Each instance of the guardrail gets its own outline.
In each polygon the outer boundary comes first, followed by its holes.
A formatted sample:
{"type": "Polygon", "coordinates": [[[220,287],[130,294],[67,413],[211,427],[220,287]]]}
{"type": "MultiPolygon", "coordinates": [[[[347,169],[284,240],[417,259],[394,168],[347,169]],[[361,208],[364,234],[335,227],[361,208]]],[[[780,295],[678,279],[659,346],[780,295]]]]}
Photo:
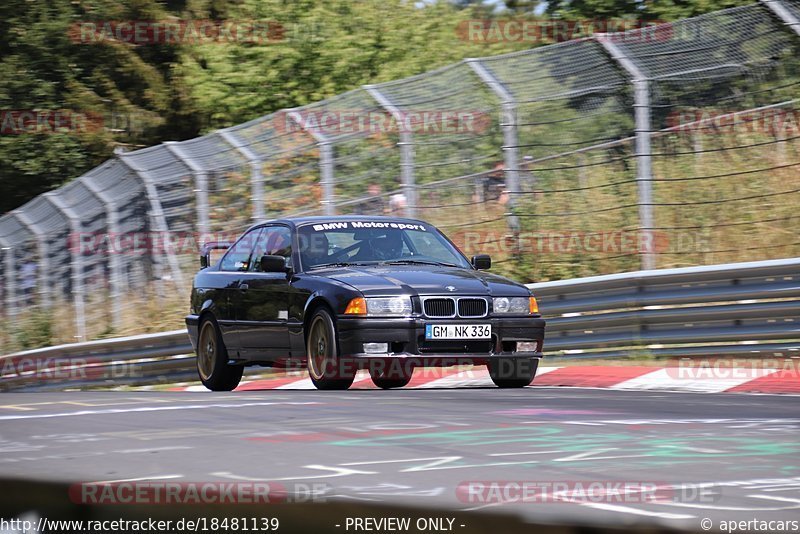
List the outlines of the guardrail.
{"type": "MultiPolygon", "coordinates": [[[[530,284],[548,321],[545,346],[548,358],[618,358],[647,353],[657,357],[729,355],[783,355],[800,357],[800,258],[791,259],[635,272],[543,283],[530,284]]],[[[184,329],[169,332],[63,345],[18,353],[0,358],[0,389],[67,389],[71,387],[136,385],[193,380],[196,376],[190,342],[184,329]]]]}
{"type": "Polygon", "coordinates": [[[185,329],[166,332],[60,345],[12,354],[0,358],[0,390],[24,388],[30,390],[67,389],[72,388],[152,384],[194,379],[196,375],[191,343],[185,329]]]}
{"type": "Polygon", "coordinates": [[[655,356],[672,356],[772,354],[787,354],[800,357],[800,274],[800,258],[626,273],[571,280],[529,284],[548,320],[545,347],[549,355],[577,358],[624,357],[645,352],[655,356]]]}

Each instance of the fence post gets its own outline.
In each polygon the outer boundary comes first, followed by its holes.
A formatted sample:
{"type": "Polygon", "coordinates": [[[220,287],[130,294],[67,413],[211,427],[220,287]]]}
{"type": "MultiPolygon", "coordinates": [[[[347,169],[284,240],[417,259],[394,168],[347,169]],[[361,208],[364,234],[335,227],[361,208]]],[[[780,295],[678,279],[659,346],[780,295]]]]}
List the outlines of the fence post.
{"type": "MultiPolygon", "coordinates": [[[[81,341],[86,341],[85,303],[84,299],[85,291],[83,278],[84,274],[82,254],[80,243],[73,243],[70,251],[71,257],[71,267],[72,289],[73,302],[75,310],[75,315],[76,337],[81,341]]],[[[69,220],[72,233],[79,238],[82,228],[80,216],[66,205],[62,199],[54,192],[47,192],[42,196],[46,199],[69,220]]]]}
{"type": "Polygon", "coordinates": [[[635,134],[639,215],[639,224],[642,235],[640,241],[643,246],[641,252],[641,269],[648,270],[656,268],[653,237],[653,225],[654,227],[652,187],[651,140],[651,117],[649,80],[634,62],[623,53],[608,34],[595,34],[595,38],[614,60],[631,76],[634,89],[635,134]]]}
{"type": "Polygon", "coordinates": [[[197,232],[202,236],[208,234],[210,230],[209,213],[208,186],[208,178],[206,170],[195,162],[175,141],[168,141],[163,143],[167,150],[173,154],[190,169],[195,179],[196,208],[197,216],[197,232]]]}
{"type": "Polygon", "coordinates": [[[504,144],[503,148],[506,184],[509,193],[508,206],[509,210],[508,217],[508,224],[511,231],[517,236],[520,230],[519,220],[516,214],[516,202],[520,190],[519,174],[518,139],[516,113],[516,101],[512,94],[504,84],[499,80],[475,57],[463,60],[500,100],[502,109],[501,124],[504,144]]]}
{"type": "Polygon", "coordinates": [[[0,248],[4,253],[4,265],[5,295],[6,307],[9,317],[15,317],[17,313],[16,288],[17,277],[15,272],[14,251],[13,247],[7,242],[0,239],[0,248]]]}
{"type": "MultiPolygon", "coordinates": [[[[121,258],[120,255],[121,251],[117,251],[109,250],[109,257],[111,284],[112,318],[112,324],[115,330],[120,330],[123,324],[122,319],[122,308],[123,278],[121,258]]],[[[109,233],[116,238],[120,238],[119,223],[119,214],[114,200],[108,195],[103,192],[98,185],[94,182],[94,178],[84,175],[81,180],[88,190],[93,194],[104,204],[106,211],[106,225],[109,233]]]]}
{"type": "Polygon", "coordinates": [[[336,214],[335,197],[335,177],[333,148],[330,139],[320,131],[314,128],[309,128],[299,113],[295,110],[287,110],[287,117],[294,122],[302,129],[310,134],[317,144],[320,151],[320,169],[321,177],[320,184],[322,188],[322,198],[321,202],[324,215],[331,216],[336,214]]]}
{"type": "Polygon", "coordinates": [[[416,217],[418,201],[414,170],[414,154],[413,135],[405,120],[405,115],[397,106],[393,104],[387,96],[380,92],[376,86],[372,85],[362,86],[381,107],[391,114],[397,123],[399,131],[399,139],[398,146],[400,151],[401,167],[401,181],[403,192],[406,198],[406,206],[405,215],[410,218],[416,217]]]}
{"type": "Polygon", "coordinates": [[[788,9],[783,4],[780,0],[758,0],[776,15],[788,26],[796,33],[800,36],[800,20],[788,9]]]}
{"type": "Polygon", "coordinates": [[[36,237],[39,260],[39,264],[37,267],[37,275],[38,291],[40,299],[40,304],[46,304],[48,300],[50,288],[49,277],[49,270],[43,267],[47,249],[46,242],[47,241],[46,234],[34,224],[32,220],[20,209],[12,211],[12,212],[22,224],[28,228],[36,237]]]}
{"type": "MultiPolygon", "coordinates": [[[[122,153],[116,153],[117,158],[137,175],[142,182],[151,207],[151,215],[154,221],[154,225],[157,231],[163,233],[164,239],[168,239],[169,228],[159,200],[156,187],[152,179],[145,171],[134,166],[132,162],[128,161],[126,154],[122,153]]],[[[173,278],[177,286],[182,289],[184,288],[183,278],[175,252],[171,247],[167,246],[165,252],[173,278]]]]}
{"type": "Polygon", "coordinates": [[[251,171],[250,179],[251,183],[252,218],[256,223],[265,219],[264,200],[264,183],[262,173],[262,162],[258,156],[232,132],[227,130],[219,130],[218,133],[225,142],[232,146],[248,161],[251,171]]]}

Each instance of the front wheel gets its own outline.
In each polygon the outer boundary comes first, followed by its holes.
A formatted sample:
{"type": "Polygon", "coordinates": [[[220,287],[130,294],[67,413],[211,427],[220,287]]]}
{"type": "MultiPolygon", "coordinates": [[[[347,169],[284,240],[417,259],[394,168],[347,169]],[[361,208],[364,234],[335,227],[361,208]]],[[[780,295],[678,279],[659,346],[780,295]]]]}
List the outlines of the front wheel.
{"type": "Polygon", "coordinates": [[[243,375],[243,365],[228,365],[228,354],[218,327],[213,319],[209,318],[203,321],[200,327],[197,349],[197,366],[198,374],[204,386],[211,391],[231,391],[237,387],[243,375]]]}
{"type": "Polygon", "coordinates": [[[324,390],[347,390],[352,384],[355,377],[355,370],[346,365],[339,357],[338,352],[336,332],[333,320],[329,312],[325,308],[321,308],[315,312],[310,322],[306,345],[307,349],[307,368],[312,382],[317,389],[324,390]]]}
{"type": "Polygon", "coordinates": [[[489,361],[488,365],[489,375],[494,384],[500,388],[520,388],[528,386],[534,379],[538,366],[539,359],[509,358],[497,358],[489,361]]]}

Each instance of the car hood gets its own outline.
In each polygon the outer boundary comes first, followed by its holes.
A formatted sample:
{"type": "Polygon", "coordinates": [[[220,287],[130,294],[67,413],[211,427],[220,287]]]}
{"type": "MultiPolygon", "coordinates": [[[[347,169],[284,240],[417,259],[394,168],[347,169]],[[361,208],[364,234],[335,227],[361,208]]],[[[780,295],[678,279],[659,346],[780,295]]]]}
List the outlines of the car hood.
{"type": "Polygon", "coordinates": [[[420,295],[446,295],[450,294],[455,296],[474,295],[528,296],[529,292],[525,286],[500,276],[484,272],[459,268],[427,266],[358,266],[338,267],[316,272],[317,275],[333,279],[352,286],[367,296],[389,296],[397,294],[420,295]]]}

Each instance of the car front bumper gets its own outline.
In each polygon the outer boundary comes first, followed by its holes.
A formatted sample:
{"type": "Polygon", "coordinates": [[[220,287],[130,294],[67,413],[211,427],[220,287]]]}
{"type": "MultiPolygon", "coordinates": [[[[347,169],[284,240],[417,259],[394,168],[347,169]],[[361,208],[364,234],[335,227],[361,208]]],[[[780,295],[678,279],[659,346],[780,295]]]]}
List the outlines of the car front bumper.
{"type": "Polygon", "coordinates": [[[395,358],[419,360],[419,365],[455,365],[461,363],[484,363],[494,358],[538,359],[542,357],[545,325],[545,319],[533,317],[510,317],[506,318],[490,317],[471,320],[463,319],[428,319],[419,317],[407,318],[376,318],[340,316],[336,319],[341,356],[357,359],[376,359],[395,358]],[[477,324],[491,324],[492,340],[461,340],[433,341],[424,339],[426,324],[477,324]],[[363,345],[367,343],[387,343],[389,349],[385,352],[366,352],[363,345]],[[518,350],[520,343],[527,343],[532,350],[518,350]]]}

